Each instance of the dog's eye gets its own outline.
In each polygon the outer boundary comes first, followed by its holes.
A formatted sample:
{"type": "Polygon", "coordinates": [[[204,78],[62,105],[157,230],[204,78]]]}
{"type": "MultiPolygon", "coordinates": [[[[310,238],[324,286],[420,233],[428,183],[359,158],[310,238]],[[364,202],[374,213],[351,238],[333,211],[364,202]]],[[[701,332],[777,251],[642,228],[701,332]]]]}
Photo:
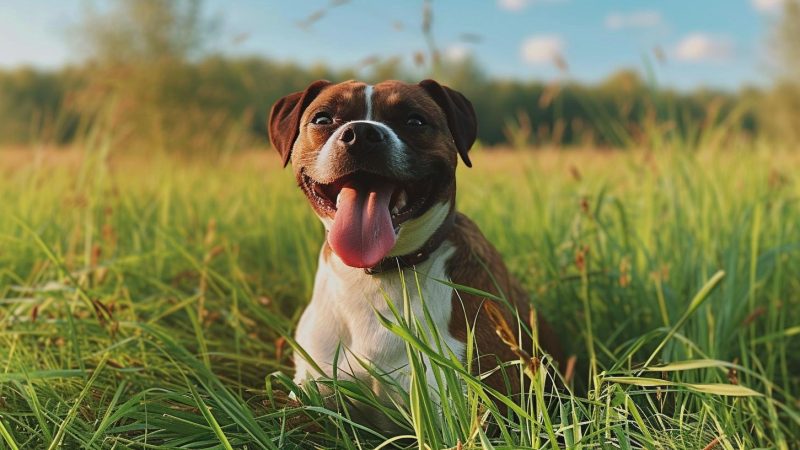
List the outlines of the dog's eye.
{"type": "Polygon", "coordinates": [[[416,127],[417,127],[425,125],[425,121],[423,117],[417,114],[413,114],[408,117],[406,124],[409,126],[416,127]]]}
{"type": "Polygon", "coordinates": [[[315,125],[329,125],[333,123],[332,117],[329,113],[325,112],[319,112],[313,117],[312,122],[315,125]]]}

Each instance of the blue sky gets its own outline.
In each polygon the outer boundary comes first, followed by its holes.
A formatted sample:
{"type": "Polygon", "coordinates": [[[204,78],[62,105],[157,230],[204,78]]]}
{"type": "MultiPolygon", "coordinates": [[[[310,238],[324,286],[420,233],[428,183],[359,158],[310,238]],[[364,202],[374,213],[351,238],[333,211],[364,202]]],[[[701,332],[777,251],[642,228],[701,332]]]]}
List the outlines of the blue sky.
{"type": "MultiPolygon", "coordinates": [[[[770,30],[779,13],[782,0],[433,0],[434,37],[446,58],[474,57],[491,76],[549,80],[560,76],[593,83],[622,68],[644,69],[647,60],[653,65],[658,84],[687,89],[703,86],[734,89],[746,84],[768,84],[767,48],[770,30]],[[465,32],[479,35],[480,41],[462,39],[465,32]],[[560,58],[568,64],[565,72],[553,62],[560,58]]],[[[307,64],[320,62],[337,67],[356,67],[366,58],[400,56],[411,65],[414,51],[426,49],[420,30],[423,0],[368,1],[353,0],[331,8],[332,0],[279,1],[275,0],[206,0],[206,13],[220,16],[222,25],[212,42],[215,50],[235,55],[259,55],[307,64]],[[321,8],[327,12],[307,28],[297,25],[321,8]]],[[[42,67],[53,67],[82,59],[69,30],[77,23],[88,4],[103,5],[85,0],[11,0],[0,3],[0,67],[30,64],[42,67]]]]}

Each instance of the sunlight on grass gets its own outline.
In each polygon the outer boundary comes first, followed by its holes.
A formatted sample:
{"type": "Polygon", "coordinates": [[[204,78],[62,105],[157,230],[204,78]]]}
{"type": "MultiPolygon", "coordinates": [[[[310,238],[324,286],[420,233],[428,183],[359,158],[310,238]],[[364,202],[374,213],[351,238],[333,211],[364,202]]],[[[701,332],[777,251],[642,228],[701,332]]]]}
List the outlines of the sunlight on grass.
{"type": "MultiPolygon", "coordinates": [[[[47,153],[1,165],[0,268],[0,448],[110,447],[279,448],[592,448],[792,448],[800,439],[798,324],[800,320],[800,232],[798,155],[769,152],[755,143],[690,151],[680,148],[610,153],[600,151],[474,152],[475,169],[459,168],[459,208],[479,223],[578,361],[567,381],[537,349],[524,349],[542,360],[534,374],[524,361],[505,367],[533,375],[527,394],[511,399],[487,387],[469,369],[474,353],[464,363],[449,353],[424,317],[414,317],[405,299],[389,299],[394,315],[380,320],[407,343],[412,387],[391,386],[398,404],[381,403],[366,384],[335,377],[301,391],[291,380],[291,331],[310,295],[322,230],[291,178],[269,154],[249,153],[225,156],[214,162],[186,161],[173,157],[135,158],[116,152],[99,135],[56,165],[47,153]],[[354,401],[373,407],[402,431],[394,438],[351,419],[348,406],[354,401]],[[434,372],[435,390],[425,385],[425,369],[434,372]]],[[[416,290],[420,273],[405,279],[408,291],[416,290]]]]}

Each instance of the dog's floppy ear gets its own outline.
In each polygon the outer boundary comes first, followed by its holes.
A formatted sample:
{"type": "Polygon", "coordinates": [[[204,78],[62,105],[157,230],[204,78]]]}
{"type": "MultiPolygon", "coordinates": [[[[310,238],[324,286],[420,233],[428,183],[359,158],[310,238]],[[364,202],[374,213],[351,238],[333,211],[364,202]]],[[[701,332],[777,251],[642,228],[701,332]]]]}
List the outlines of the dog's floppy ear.
{"type": "Polygon", "coordinates": [[[462,94],[431,79],[427,79],[420,82],[419,84],[445,112],[449,129],[452,135],[459,154],[466,165],[472,167],[468,152],[477,137],[477,119],[471,102],[462,94]]]}
{"type": "Polygon", "coordinates": [[[314,82],[303,91],[292,93],[278,100],[271,108],[268,123],[268,127],[271,144],[281,155],[284,167],[288,164],[291,157],[291,150],[299,134],[300,121],[304,111],[323,89],[333,83],[326,80],[319,80],[314,82]]]}

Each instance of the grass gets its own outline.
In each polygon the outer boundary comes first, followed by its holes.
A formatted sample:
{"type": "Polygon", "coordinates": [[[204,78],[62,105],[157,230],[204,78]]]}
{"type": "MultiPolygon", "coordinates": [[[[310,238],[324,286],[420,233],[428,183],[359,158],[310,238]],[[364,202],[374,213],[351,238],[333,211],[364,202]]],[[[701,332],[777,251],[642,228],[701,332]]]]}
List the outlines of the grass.
{"type": "Polygon", "coordinates": [[[442,347],[435,333],[423,333],[426,317],[413,317],[405,299],[387,299],[395,310],[383,323],[407,341],[412,387],[394,387],[407,406],[393,407],[376,403],[365,386],[337,378],[321,381],[334,395],[299,390],[291,383],[291,332],[310,294],[322,231],[293,182],[270,153],[231,154],[210,162],[157,156],[148,159],[128,156],[97,135],[66,157],[31,151],[0,166],[0,433],[0,448],[554,448],[800,448],[800,197],[799,154],[772,151],[752,143],[696,148],[663,143],[651,151],[473,152],[474,169],[459,168],[459,205],[496,245],[546,317],[556,326],[577,363],[562,390],[553,390],[546,379],[559,376],[544,358],[528,395],[512,400],[493,393],[442,347]],[[354,399],[377,405],[406,432],[393,438],[351,421],[344,405],[354,399]],[[422,357],[430,358],[438,390],[419,383],[422,357]],[[510,412],[502,415],[492,399],[508,404],[510,412]],[[493,433],[484,431],[487,420],[496,423],[493,433]]]}

